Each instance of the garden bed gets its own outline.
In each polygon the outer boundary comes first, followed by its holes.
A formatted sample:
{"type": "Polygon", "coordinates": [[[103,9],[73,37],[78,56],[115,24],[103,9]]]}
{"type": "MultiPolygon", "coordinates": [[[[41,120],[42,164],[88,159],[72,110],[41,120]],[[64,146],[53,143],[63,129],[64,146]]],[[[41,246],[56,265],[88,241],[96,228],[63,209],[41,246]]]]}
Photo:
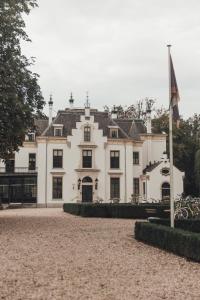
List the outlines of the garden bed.
{"type": "Polygon", "coordinates": [[[137,240],[142,241],[146,243],[168,251],[195,261],[200,262],[200,234],[175,228],[174,229],[167,226],[145,222],[136,222],[135,227],[135,237],[137,240]]]}
{"type": "Polygon", "coordinates": [[[129,203],[110,204],[110,203],[101,204],[91,203],[64,203],[63,208],[64,212],[84,217],[90,217],[113,218],[119,218],[142,219],[146,219],[149,217],[154,217],[167,218],[169,215],[169,206],[167,205],[153,204],[149,204],[133,205],[129,203]]]}

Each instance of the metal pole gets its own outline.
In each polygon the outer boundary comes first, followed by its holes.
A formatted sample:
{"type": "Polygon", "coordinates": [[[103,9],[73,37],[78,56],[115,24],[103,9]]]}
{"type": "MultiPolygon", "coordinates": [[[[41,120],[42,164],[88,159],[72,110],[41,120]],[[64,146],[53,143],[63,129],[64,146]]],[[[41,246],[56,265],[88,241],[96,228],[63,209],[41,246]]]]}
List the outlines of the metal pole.
{"type": "Polygon", "coordinates": [[[173,139],[172,114],[171,95],[171,68],[170,55],[170,51],[171,45],[167,45],[168,49],[168,53],[169,71],[169,141],[170,159],[170,225],[173,229],[174,227],[174,187],[173,170],[173,139]]]}
{"type": "Polygon", "coordinates": [[[125,167],[124,165],[125,169],[124,171],[125,175],[125,200],[124,198],[126,204],[127,200],[127,173],[126,175],[127,170],[126,166],[126,162],[127,158],[126,160],[127,155],[126,146],[126,140],[124,146],[125,155],[124,160],[125,158],[125,167]]]}
{"type": "Polygon", "coordinates": [[[47,161],[48,149],[47,150],[48,142],[48,136],[46,139],[46,151],[45,155],[46,157],[45,172],[45,206],[47,209],[47,181],[48,183],[47,178],[48,173],[47,170],[47,163],[48,159],[47,161]]]}

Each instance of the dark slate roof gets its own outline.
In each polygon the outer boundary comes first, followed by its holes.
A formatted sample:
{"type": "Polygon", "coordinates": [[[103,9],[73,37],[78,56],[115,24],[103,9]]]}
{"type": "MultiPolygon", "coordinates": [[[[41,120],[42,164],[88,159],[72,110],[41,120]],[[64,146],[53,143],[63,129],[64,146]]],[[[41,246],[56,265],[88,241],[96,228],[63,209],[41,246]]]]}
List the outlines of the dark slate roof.
{"type": "Polygon", "coordinates": [[[152,164],[150,164],[147,166],[146,167],[143,171],[143,174],[147,174],[145,173],[150,172],[153,170],[159,165],[160,165],[161,162],[156,162],[152,164]]]}
{"type": "MultiPolygon", "coordinates": [[[[145,133],[145,126],[141,120],[137,120],[133,121],[134,120],[116,119],[111,119],[111,118],[108,112],[101,112],[94,109],[90,109],[90,115],[94,116],[94,122],[99,123],[99,129],[103,129],[103,135],[109,137],[109,126],[119,126],[119,131],[118,138],[130,138],[139,139],[139,133],[145,133]],[[134,121],[134,125],[132,125],[133,123],[134,121]]],[[[63,124],[63,136],[67,136],[72,134],[72,129],[76,129],[76,122],[79,122],[81,115],[84,115],[85,113],[84,109],[67,109],[64,111],[59,111],[57,117],[54,119],[53,124],[63,124]]],[[[53,125],[47,128],[43,134],[45,136],[53,136],[53,125]]]]}
{"type": "Polygon", "coordinates": [[[35,119],[34,122],[35,129],[36,131],[36,135],[41,135],[48,126],[48,119],[35,119]]]}

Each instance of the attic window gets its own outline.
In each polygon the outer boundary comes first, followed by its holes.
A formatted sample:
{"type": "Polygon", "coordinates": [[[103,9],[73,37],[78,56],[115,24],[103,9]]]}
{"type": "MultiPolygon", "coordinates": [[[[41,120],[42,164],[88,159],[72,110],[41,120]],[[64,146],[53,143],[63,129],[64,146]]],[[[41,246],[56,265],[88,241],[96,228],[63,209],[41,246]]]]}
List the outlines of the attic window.
{"type": "Polygon", "coordinates": [[[110,138],[118,138],[118,129],[116,128],[110,128],[110,138]]]}
{"type": "Polygon", "coordinates": [[[62,136],[62,128],[54,128],[54,136],[62,136]]]}
{"type": "Polygon", "coordinates": [[[53,124],[54,130],[54,136],[57,136],[58,137],[63,135],[63,124],[53,124]]]}

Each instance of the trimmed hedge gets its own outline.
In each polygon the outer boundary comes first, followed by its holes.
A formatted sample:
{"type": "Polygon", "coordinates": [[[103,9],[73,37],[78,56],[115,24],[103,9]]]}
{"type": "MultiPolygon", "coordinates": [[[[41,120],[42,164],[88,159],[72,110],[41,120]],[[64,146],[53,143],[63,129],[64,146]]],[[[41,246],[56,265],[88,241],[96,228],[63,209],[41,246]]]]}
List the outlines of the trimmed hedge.
{"type": "Polygon", "coordinates": [[[156,217],[165,218],[169,216],[169,205],[149,204],[133,205],[128,203],[114,204],[107,203],[103,204],[89,203],[64,203],[63,208],[64,212],[84,217],[90,217],[113,218],[120,218],[141,219],[145,219],[149,217],[156,217]]]}
{"type": "MultiPolygon", "coordinates": [[[[175,220],[175,227],[181,229],[188,231],[199,233],[200,233],[200,220],[198,219],[187,219],[185,220],[175,220]]],[[[149,222],[152,223],[161,225],[170,226],[170,221],[169,219],[157,218],[149,218],[149,222]]]]}
{"type": "Polygon", "coordinates": [[[200,262],[200,234],[182,230],[180,229],[174,229],[167,226],[154,224],[147,222],[136,222],[135,227],[135,238],[138,240],[157,247],[187,258],[195,261],[200,262]]]}

